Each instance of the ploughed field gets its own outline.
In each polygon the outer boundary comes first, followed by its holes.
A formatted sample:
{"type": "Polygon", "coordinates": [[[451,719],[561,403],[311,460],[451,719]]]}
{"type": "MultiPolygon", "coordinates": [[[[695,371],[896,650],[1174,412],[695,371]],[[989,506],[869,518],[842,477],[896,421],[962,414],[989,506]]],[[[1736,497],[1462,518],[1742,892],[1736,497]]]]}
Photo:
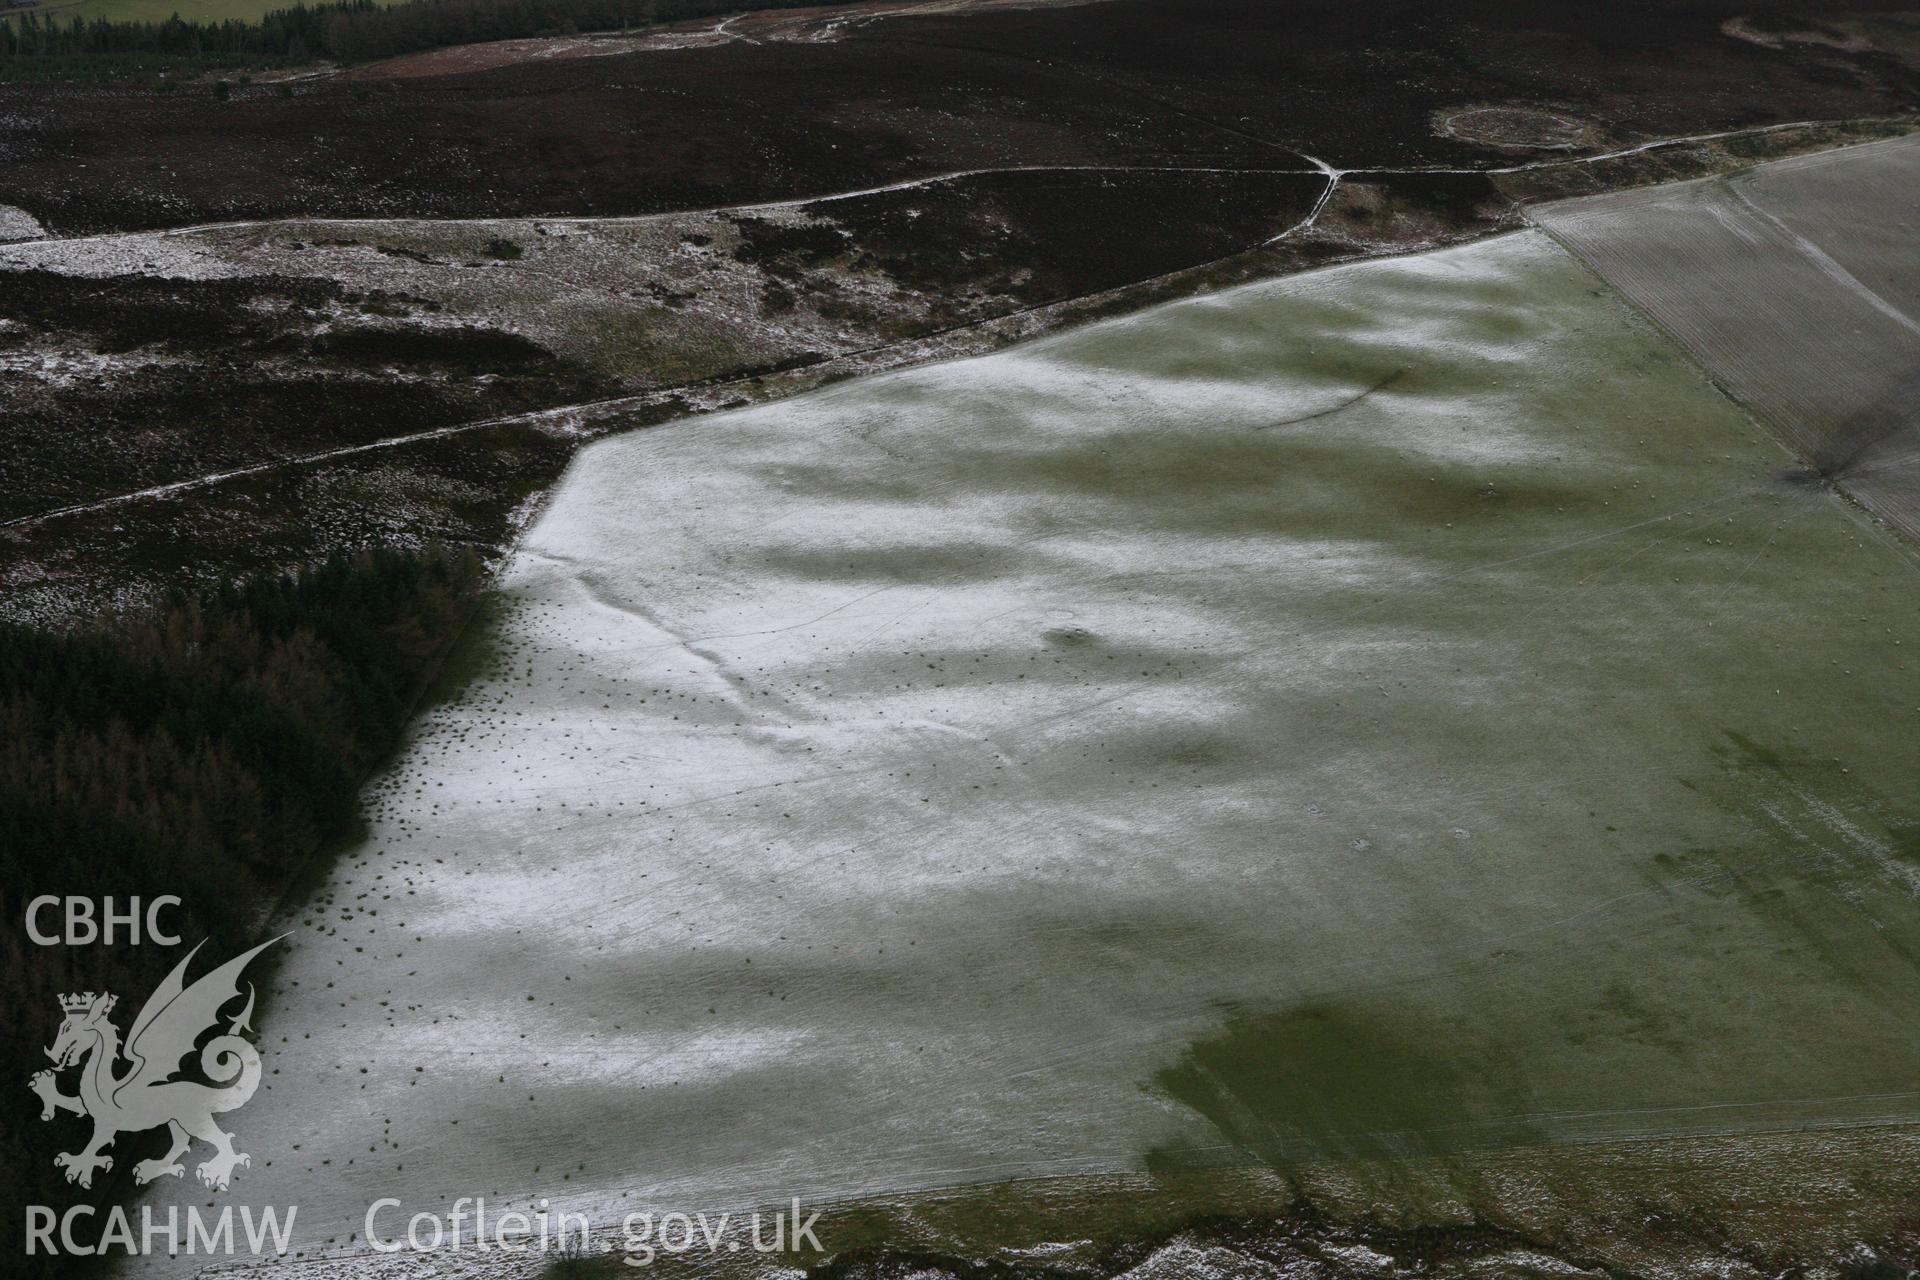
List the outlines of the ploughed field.
{"type": "MultiPolygon", "coordinates": [[[[1240,287],[976,359],[913,370],[595,444],[582,453],[511,563],[490,673],[424,719],[403,761],[373,788],[373,832],[298,916],[264,1041],[270,1076],[243,1119],[256,1160],[234,1195],[257,1204],[298,1202],[303,1247],[352,1252],[369,1201],[443,1212],[457,1196],[559,1197],[607,1222],[628,1211],[912,1192],[1027,1177],[1426,1157],[1619,1139],[1844,1127],[1916,1120],[1914,1023],[1920,887],[1920,608],[1912,548],[1802,466],[1653,326],[1540,229],[1469,246],[1240,287]]],[[[1893,1195],[1860,1168],[1857,1205],[1893,1195]]]]}

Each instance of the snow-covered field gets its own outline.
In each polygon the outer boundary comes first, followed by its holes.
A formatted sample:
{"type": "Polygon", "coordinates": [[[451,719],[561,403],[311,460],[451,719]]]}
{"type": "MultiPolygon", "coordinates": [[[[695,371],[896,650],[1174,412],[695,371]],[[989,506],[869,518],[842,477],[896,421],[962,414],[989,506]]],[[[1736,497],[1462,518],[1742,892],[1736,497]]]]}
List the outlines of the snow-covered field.
{"type": "Polygon", "coordinates": [[[459,1196],[566,1204],[606,1218],[639,1206],[691,1210],[1183,1161],[1300,1157],[1915,1118],[1920,1048],[1912,1036],[1920,696],[1915,560],[1836,496],[1782,479],[1789,458],[1569,254],[1535,230],[1421,257],[1349,266],[1170,305],[1019,348],[601,442],[580,457],[510,570],[498,670],[428,717],[377,792],[374,831],[298,920],[264,1037],[269,1084],[231,1123],[254,1158],[234,1198],[298,1206],[303,1246],[346,1250],[375,1198],[437,1212],[459,1196]]]}
{"type": "Polygon", "coordinates": [[[1876,514],[1920,535],[1920,294],[1920,133],[1779,161],[1735,175],[1545,205],[1534,215],[1628,297],[1656,317],[1724,386],[1876,514]]]}
{"type": "Polygon", "coordinates": [[[10,205],[0,205],[0,243],[36,238],[45,235],[44,229],[38,221],[25,211],[10,205]]]}

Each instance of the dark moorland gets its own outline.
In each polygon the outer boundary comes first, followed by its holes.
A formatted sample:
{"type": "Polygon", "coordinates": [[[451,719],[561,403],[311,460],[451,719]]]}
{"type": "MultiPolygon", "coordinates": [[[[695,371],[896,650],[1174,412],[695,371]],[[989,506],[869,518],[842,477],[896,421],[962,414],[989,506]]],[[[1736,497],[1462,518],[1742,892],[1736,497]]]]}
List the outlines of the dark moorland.
{"type": "Polygon", "coordinates": [[[1554,6],[1501,2],[1034,1],[918,14],[884,6],[851,23],[792,9],[746,17],[758,38],[719,39],[700,21],[629,42],[520,41],[424,54],[281,83],[0,85],[0,199],[63,238],[241,220],[328,217],[401,221],[290,226],[284,245],[359,246],[419,271],[399,290],[298,259],[214,274],[161,263],[159,248],[217,240],[79,240],[0,252],[0,536],[14,617],[56,622],[175,583],[293,564],[385,538],[501,546],[583,436],[796,390],[833,378],[978,349],[1163,296],[1370,254],[1428,247],[1512,226],[1515,200],[1681,177],[1902,128],[1920,103],[1912,31],[1884,11],[1828,0],[1753,17],[1731,0],[1554,6]],[[634,248],[623,285],[606,284],[604,259],[564,268],[582,296],[611,290],[628,354],[583,356],[550,330],[609,331],[607,311],[528,318],[462,301],[471,282],[546,269],[519,258],[538,222],[507,223],[477,251],[427,252],[405,237],[454,219],[675,214],[679,248],[634,248]],[[677,213],[880,188],[797,210],[677,213]],[[591,407],[561,425],[512,416],[570,404],[591,407]],[[661,282],[690,253],[709,255],[686,287],[661,282]],[[175,483],[186,491],[116,500],[175,483]]]}
{"type": "MultiPolygon", "coordinates": [[[[1556,6],[1469,0],[1447,3],[1101,0],[880,15],[824,27],[804,10],[748,16],[759,38],[718,41],[701,23],[684,23],[688,44],[520,41],[417,55],[274,85],[22,84],[0,86],[0,198],[59,236],[310,216],[406,220],[300,228],[419,267],[418,289],[380,288],[339,269],[276,264],[212,279],[156,261],[157,241],[84,241],[0,265],[0,467],[12,616],[52,621],[85,613],[107,598],[310,559],[386,537],[500,546],[581,437],[1000,342],[1194,288],[1470,237],[1511,225],[1515,200],[1679,177],[1900,128],[1920,104],[1912,34],[1893,14],[1830,0],[1753,17],[1731,0],[1556,6]],[[592,360],[498,308],[461,307],[460,290],[491,272],[536,270],[512,238],[546,230],[513,222],[481,252],[431,254],[395,237],[419,219],[647,215],[905,185],[784,214],[747,209],[680,233],[681,248],[631,260],[631,354],[592,360]],[[515,421],[387,447],[382,442],[562,405],[600,405],[566,424],[515,421]],[[707,252],[714,267],[685,288],[657,282],[682,251],[707,252]],[[185,481],[189,491],[114,503],[116,496],[185,481]],[[749,304],[723,287],[743,274],[755,282],[749,304]],[[1332,192],[1323,165],[1347,171],[1332,192]]],[[[591,291],[603,266],[568,275],[591,291]]]]}
{"type": "MultiPolygon", "coordinates": [[[[1482,166],[1512,159],[1511,153],[1436,134],[1433,113],[1483,102],[1539,104],[1597,119],[1610,139],[1641,139],[1796,120],[1888,115],[1913,108],[1920,78],[1892,52],[1796,40],[1769,47],[1725,34],[1721,26],[1752,8],[1735,0],[1631,0],[1609,4],[1536,5],[1506,0],[1291,0],[1101,0],[1095,12],[1076,6],[898,17],[851,28],[834,41],[733,43],[672,51],[534,61],[470,75],[401,79],[300,81],[289,98],[269,84],[234,89],[230,97],[96,86],[20,85],[0,95],[0,194],[61,234],[291,215],[451,217],[518,214],[634,214],[851,189],[979,166],[1177,163],[1297,168],[1303,151],[1337,166],[1482,166]]],[[[1857,8],[1842,0],[1792,6],[1813,23],[1857,8]]]]}

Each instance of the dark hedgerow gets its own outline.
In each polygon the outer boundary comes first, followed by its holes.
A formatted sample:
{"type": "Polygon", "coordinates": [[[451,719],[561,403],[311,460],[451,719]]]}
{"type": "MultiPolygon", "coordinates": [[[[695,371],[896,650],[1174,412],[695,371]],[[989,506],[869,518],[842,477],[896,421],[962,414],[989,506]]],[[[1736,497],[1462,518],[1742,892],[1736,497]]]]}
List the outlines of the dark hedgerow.
{"type": "MultiPolygon", "coordinates": [[[[417,700],[473,607],[484,578],[472,554],[372,550],[286,575],[269,575],[174,597],[151,612],[71,634],[0,626],[0,913],[18,925],[35,896],[181,897],[184,905],[167,919],[189,944],[207,938],[210,955],[239,951],[324,845],[350,837],[359,823],[358,784],[395,745],[417,700]]],[[[38,947],[17,926],[0,935],[6,958],[0,994],[0,1079],[18,1086],[0,1089],[0,1201],[63,1207],[84,1194],[102,1201],[123,1193],[136,1153],[116,1150],[115,1176],[86,1194],[66,1185],[50,1161],[54,1152],[72,1148],[71,1117],[44,1124],[25,1080],[47,1064],[41,1051],[57,1025],[59,993],[109,990],[136,1004],[180,957],[177,949],[148,946],[38,947]]],[[[23,1256],[16,1242],[0,1241],[15,1259],[23,1256]]]]}

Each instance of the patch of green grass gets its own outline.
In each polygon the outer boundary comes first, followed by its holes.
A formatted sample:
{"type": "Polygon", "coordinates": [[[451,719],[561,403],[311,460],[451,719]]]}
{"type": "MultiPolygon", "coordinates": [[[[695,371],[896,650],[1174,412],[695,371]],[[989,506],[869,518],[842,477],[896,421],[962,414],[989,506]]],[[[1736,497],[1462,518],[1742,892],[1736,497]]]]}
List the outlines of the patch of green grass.
{"type": "MultiPolygon", "coordinates": [[[[1332,1001],[1266,1014],[1235,1017],[1219,1032],[1191,1046],[1182,1062],[1158,1075],[1158,1087],[1206,1117],[1239,1147],[1283,1168],[1303,1153],[1379,1158],[1432,1153],[1483,1143],[1519,1143],[1536,1137],[1524,1120],[1483,1128],[1452,1128],[1463,1116],[1523,1112],[1527,1103],[1512,1061],[1502,1061],[1498,1048],[1472,1047],[1486,1057],[1464,1061],[1439,1026],[1416,1029],[1371,1017],[1365,1009],[1332,1001]]],[[[1162,1153],[1162,1163],[1180,1153],[1162,1153]]]]}

